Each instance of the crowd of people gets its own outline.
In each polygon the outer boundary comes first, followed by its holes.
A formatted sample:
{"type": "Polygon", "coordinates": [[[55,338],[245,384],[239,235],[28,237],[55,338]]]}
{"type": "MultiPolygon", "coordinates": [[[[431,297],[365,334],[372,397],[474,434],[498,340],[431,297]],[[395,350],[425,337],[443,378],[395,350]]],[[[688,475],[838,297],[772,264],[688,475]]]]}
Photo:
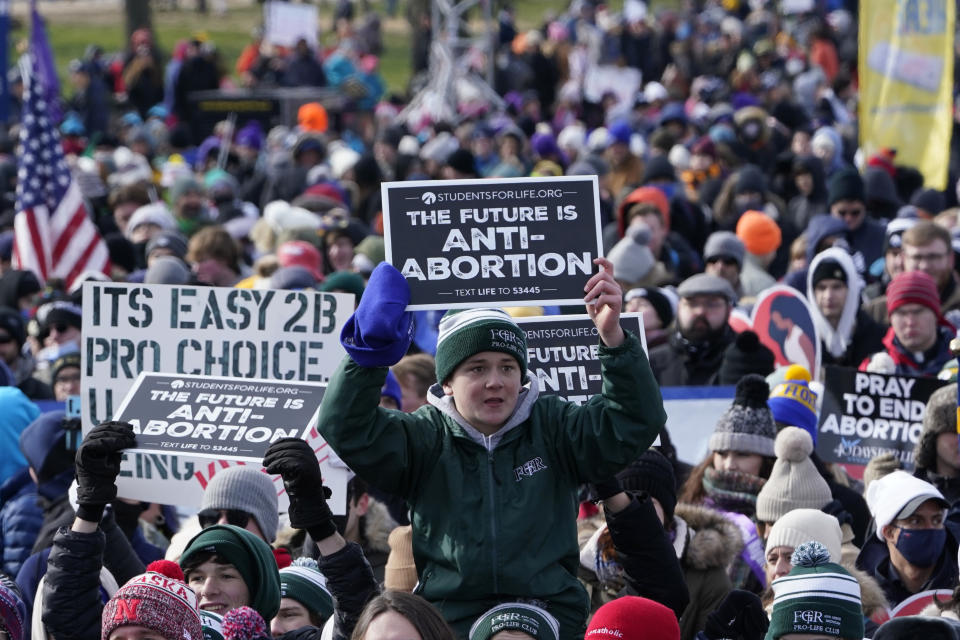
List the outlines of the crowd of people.
{"type": "MultiPolygon", "coordinates": [[[[618,12],[592,0],[574,0],[528,31],[519,28],[509,5],[497,15],[492,98],[457,87],[454,119],[436,121],[408,95],[387,94],[375,57],[383,53],[378,16],[339,2],[334,45],[315,49],[304,39],[289,52],[268,43],[259,29],[236,63],[234,81],[250,88],[330,87],[346,98],[342,112],[308,101],[291,127],[232,118],[206,132],[189,94],[234,83],[205,34],[193,34],[166,59],[150,31],[136,31],[124,53],[111,57],[95,46],[70,66],[71,85],[59,131],[72,176],[110,253],[111,273],[86,272],[68,283],[16,268],[14,221],[22,191],[19,103],[0,143],[0,424],[7,451],[0,464],[0,621],[9,640],[183,640],[252,638],[389,640],[822,639],[960,638],[957,362],[949,344],[960,327],[958,168],[952,160],[946,190],[933,189],[890,148],[864,155],[858,139],[857,2],[837,0],[797,3],[698,0],[655,11],[639,0],[626,0],[618,12]],[[138,440],[129,423],[105,421],[81,437],[79,419],[41,408],[79,395],[84,363],[82,282],[90,280],[166,285],[308,290],[353,294],[357,305],[340,337],[346,355],[325,392],[317,429],[351,472],[344,515],[335,515],[316,454],[302,439],[277,440],[261,462],[221,469],[208,481],[199,510],[116,497],[122,459],[138,440]],[[582,306],[409,312],[405,278],[385,261],[382,185],[384,181],[597,176],[604,253],[584,287],[584,303],[598,334],[603,391],[580,406],[542,392],[528,361],[526,336],[514,316],[583,313],[582,306]],[[822,366],[948,380],[927,401],[910,469],[890,453],[872,459],[859,478],[823,459],[817,448],[822,366]],[[701,460],[681,460],[673,443],[688,436],[670,425],[660,387],[735,385],[735,398],[715,423],[701,460]],[[761,336],[730,321],[780,283],[808,301],[814,333],[797,335],[789,307],[770,313],[791,364],[781,367],[761,336]],[[621,312],[641,312],[645,342],[620,326],[621,312]],[[272,475],[280,475],[290,505],[281,515],[272,475]],[[915,600],[928,606],[917,616],[896,613],[915,600]]],[[[411,1],[413,70],[427,70],[431,13],[411,1]]]]}

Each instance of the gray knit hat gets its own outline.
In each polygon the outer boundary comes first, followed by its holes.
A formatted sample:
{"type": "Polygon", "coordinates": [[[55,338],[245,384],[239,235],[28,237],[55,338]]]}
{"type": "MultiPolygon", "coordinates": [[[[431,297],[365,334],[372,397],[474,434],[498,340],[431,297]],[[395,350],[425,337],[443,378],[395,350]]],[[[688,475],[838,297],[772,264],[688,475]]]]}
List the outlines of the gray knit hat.
{"type": "Polygon", "coordinates": [[[921,469],[936,469],[936,438],[943,433],[956,433],[957,419],[957,383],[952,383],[937,390],[929,397],[923,418],[923,429],[915,449],[915,466],[921,469]]]}
{"type": "Polygon", "coordinates": [[[206,488],[200,510],[209,509],[235,509],[251,514],[268,542],[272,543],[276,536],[279,522],[277,493],[269,476],[253,466],[238,466],[218,471],[206,488]]]}
{"type": "Polygon", "coordinates": [[[738,381],[733,405],[721,416],[709,441],[710,452],[723,451],[734,451],[746,453],[754,453],[768,457],[775,457],[774,445],[776,434],[776,425],[767,403],[769,395],[769,386],[764,378],[756,374],[749,374],[738,381]]]}
{"type": "Polygon", "coordinates": [[[711,258],[726,257],[734,259],[741,267],[743,263],[745,252],[745,247],[743,241],[732,232],[728,231],[718,231],[713,233],[709,236],[705,245],[703,256],[705,261],[709,262],[711,258]]]}
{"type": "Polygon", "coordinates": [[[776,522],[784,515],[792,510],[804,508],[821,509],[832,500],[830,487],[817,470],[810,458],[814,448],[811,435],[805,430],[798,427],[788,426],[781,430],[775,441],[775,451],[777,458],[770,476],[758,494],[756,509],[756,519],[761,522],[776,522]]]}

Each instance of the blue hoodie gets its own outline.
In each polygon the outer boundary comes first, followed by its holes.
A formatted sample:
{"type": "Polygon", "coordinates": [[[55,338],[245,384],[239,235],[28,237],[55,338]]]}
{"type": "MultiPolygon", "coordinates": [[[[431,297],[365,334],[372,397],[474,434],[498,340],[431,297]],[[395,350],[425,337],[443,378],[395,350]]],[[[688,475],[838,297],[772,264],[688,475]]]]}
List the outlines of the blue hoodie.
{"type": "Polygon", "coordinates": [[[35,403],[30,400],[21,390],[15,387],[0,387],[0,406],[4,407],[0,415],[0,443],[5,443],[3,447],[4,455],[0,457],[0,483],[5,482],[27,466],[27,460],[17,446],[22,432],[40,413],[35,403]]]}

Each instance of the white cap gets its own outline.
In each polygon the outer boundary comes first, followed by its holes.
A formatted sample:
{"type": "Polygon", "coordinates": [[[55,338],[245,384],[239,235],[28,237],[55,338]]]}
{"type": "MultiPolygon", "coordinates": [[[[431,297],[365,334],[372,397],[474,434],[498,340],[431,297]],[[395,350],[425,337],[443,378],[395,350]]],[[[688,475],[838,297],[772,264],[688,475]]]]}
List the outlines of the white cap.
{"type": "Polygon", "coordinates": [[[660,82],[652,81],[645,85],[643,92],[645,99],[650,103],[660,100],[668,100],[669,95],[665,87],[660,82]]]}
{"type": "Polygon", "coordinates": [[[931,484],[901,470],[896,470],[870,483],[866,493],[866,501],[876,523],[876,536],[883,541],[882,528],[898,519],[908,517],[924,502],[931,499],[938,500],[946,509],[949,505],[940,491],[931,484]]]}

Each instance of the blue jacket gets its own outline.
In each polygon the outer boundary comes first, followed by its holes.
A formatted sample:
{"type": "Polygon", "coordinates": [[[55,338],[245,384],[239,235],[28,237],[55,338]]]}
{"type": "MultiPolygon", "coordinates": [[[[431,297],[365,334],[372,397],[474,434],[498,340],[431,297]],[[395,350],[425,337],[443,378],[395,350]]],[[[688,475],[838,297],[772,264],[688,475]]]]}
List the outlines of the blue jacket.
{"type": "Polygon", "coordinates": [[[23,469],[0,486],[0,542],[0,553],[2,553],[2,571],[8,575],[16,576],[23,562],[28,558],[44,519],[43,511],[37,502],[38,496],[36,486],[32,480],[27,469],[23,469]]]}

